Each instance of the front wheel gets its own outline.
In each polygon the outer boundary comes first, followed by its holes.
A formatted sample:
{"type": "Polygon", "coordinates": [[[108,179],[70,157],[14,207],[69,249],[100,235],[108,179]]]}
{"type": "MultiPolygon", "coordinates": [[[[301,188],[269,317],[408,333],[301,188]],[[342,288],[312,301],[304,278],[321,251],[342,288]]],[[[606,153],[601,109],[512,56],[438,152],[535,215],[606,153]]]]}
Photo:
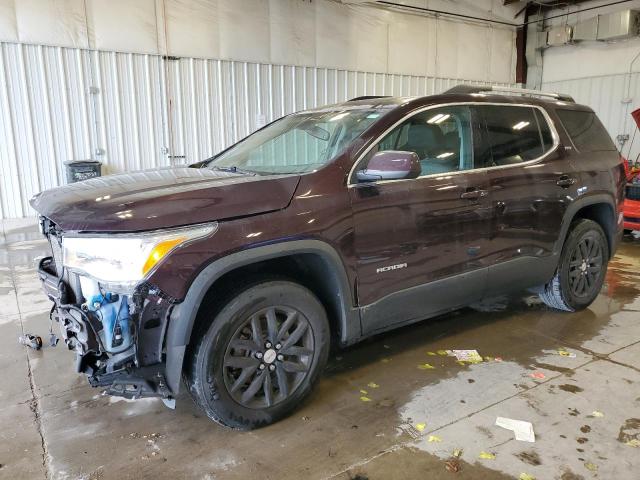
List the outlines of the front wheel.
{"type": "Polygon", "coordinates": [[[580,219],[573,224],[562,250],[559,266],[553,279],[540,289],[539,295],[542,301],[552,308],[571,312],[584,309],[592,303],[600,292],[605,278],[609,256],[609,247],[604,232],[598,223],[587,219],[580,219]]]}
{"type": "Polygon", "coordinates": [[[205,335],[198,341],[186,379],[191,395],[204,412],[214,421],[233,428],[249,430],[270,424],[290,413],[310,392],[328,359],[330,332],[325,310],[318,300],[308,289],[290,281],[267,281],[250,286],[236,295],[219,310],[205,335]]]}

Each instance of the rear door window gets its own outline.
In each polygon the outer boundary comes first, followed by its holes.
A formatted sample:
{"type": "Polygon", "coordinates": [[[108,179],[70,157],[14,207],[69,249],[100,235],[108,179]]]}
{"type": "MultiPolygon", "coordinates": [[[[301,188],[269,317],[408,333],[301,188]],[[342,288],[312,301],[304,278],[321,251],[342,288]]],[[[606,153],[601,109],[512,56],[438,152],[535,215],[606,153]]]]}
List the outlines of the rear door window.
{"type": "Polygon", "coordinates": [[[576,148],[581,152],[611,151],[615,151],[616,147],[601,122],[593,112],[585,111],[568,110],[558,109],[556,111],[562,122],[568,134],[571,138],[576,148]]]}
{"type": "Polygon", "coordinates": [[[484,105],[478,107],[485,122],[486,154],[483,159],[487,166],[501,166],[521,163],[538,158],[551,148],[553,141],[549,128],[543,116],[537,117],[533,107],[527,107],[500,105],[484,105]],[[541,119],[546,129],[544,135],[540,127],[539,127],[541,119]]]}

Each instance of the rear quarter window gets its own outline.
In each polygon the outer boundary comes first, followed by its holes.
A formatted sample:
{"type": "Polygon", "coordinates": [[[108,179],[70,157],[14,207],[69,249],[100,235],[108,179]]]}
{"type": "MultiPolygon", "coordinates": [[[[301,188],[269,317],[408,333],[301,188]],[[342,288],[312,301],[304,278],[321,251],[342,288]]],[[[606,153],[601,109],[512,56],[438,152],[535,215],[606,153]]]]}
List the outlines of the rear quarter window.
{"type": "Polygon", "coordinates": [[[556,110],[556,111],[565,129],[572,140],[576,148],[581,152],[615,151],[616,148],[608,133],[598,118],[595,113],[586,111],[564,110],[556,110]]]}

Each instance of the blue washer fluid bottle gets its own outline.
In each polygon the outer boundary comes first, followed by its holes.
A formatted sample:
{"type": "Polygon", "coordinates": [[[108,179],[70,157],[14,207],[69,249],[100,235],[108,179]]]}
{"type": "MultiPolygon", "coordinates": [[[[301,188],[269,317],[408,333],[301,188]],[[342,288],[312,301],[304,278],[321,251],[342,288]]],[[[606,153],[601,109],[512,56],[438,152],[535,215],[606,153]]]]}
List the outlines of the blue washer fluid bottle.
{"type": "Polygon", "coordinates": [[[101,321],[103,329],[98,333],[106,351],[109,353],[118,353],[124,351],[130,347],[133,341],[130,315],[127,296],[109,293],[104,295],[100,294],[94,296],[87,302],[89,309],[95,312],[97,316],[101,321]]]}

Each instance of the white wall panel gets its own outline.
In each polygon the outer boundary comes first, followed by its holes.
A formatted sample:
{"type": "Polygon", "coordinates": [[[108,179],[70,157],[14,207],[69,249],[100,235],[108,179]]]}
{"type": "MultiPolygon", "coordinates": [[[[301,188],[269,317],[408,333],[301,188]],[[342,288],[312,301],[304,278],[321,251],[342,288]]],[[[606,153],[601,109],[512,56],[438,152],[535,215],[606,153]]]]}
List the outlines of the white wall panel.
{"type": "Polygon", "coordinates": [[[240,59],[256,62],[270,58],[269,6],[268,0],[242,0],[237,2],[219,1],[219,11],[220,19],[217,26],[220,37],[220,57],[226,59],[240,59]]]}
{"type": "Polygon", "coordinates": [[[433,75],[435,70],[435,57],[436,47],[433,36],[429,34],[436,28],[436,19],[404,15],[396,15],[393,22],[389,23],[389,51],[394,53],[389,58],[388,72],[393,73],[406,73],[420,75],[427,72],[433,75]]]}
{"type": "Polygon", "coordinates": [[[83,48],[88,48],[85,4],[84,0],[57,0],[53,1],[31,0],[20,0],[15,2],[15,13],[21,42],[39,44],[44,44],[83,48]]]}
{"type": "Polygon", "coordinates": [[[315,4],[308,2],[302,2],[298,0],[270,0],[269,6],[270,16],[271,62],[277,64],[300,65],[314,65],[316,60],[316,33],[315,4]]]}
{"type": "MultiPolygon", "coordinates": [[[[161,12],[163,6],[166,23],[166,39],[171,55],[178,56],[210,58],[220,58],[220,46],[219,33],[216,27],[219,21],[218,0],[166,0],[160,4],[161,12]]],[[[164,46],[164,41],[158,43],[164,46]]]]}
{"type": "Polygon", "coordinates": [[[0,0],[0,41],[13,42],[18,42],[18,29],[16,19],[15,4],[14,0],[0,0]]]}
{"type": "Polygon", "coordinates": [[[86,0],[87,16],[89,24],[88,30],[89,38],[89,44],[93,49],[141,53],[158,53],[159,49],[156,4],[156,0],[86,0]]]}
{"type": "MultiPolygon", "coordinates": [[[[483,24],[463,22],[459,19],[418,15],[329,0],[9,0],[0,0],[0,40],[34,44],[95,49],[99,50],[176,56],[190,58],[213,58],[269,64],[297,65],[413,75],[462,77],[507,82],[513,81],[514,69],[511,55],[503,56],[506,62],[490,73],[487,66],[507,49],[514,49],[515,35],[512,27],[493,26],[492,30],[502,32],[489,40],[484,37],[487,27],[483,24]]],[[[501,6],[499,0],[460,0],[443,6],[446,10],[472,12],[488,18],[512,9],[501,6]]],[[[427,0],[418,3],[433,7],[427,0]]]]}
{"type": "Polygon", "coordinates": [[[0,202],[0,217],[19,217],[32,214],[27,200],[36,192],[62,184],[65,178],[64,161],[94,158],[103,161],[105,174],[197,161],[217,152],[253,131],[260,125],[295,111],[342,101],[361,95],[425,95],[438,93],[459,83],[478,83],[466,79],[365,72],[354,70],[291,66],[186,58],[166,60],[156,55],[91,51],[79,49],[0,43],[0,202]]]}
{"type": "MultiPolygon", "coordinates": [[[[384,72],[388,71],[389,41],[389,20],[392,15],[390,12],[381,12],[373,10],[360,9],[357,15],[352,15],[350,19],[351,20],[350,29],[352,40],[354,47],[354,63],[349,67],[358,70],[384,72]]],[[[421,74],[427,74],[424,70],[421,74]]]]}

